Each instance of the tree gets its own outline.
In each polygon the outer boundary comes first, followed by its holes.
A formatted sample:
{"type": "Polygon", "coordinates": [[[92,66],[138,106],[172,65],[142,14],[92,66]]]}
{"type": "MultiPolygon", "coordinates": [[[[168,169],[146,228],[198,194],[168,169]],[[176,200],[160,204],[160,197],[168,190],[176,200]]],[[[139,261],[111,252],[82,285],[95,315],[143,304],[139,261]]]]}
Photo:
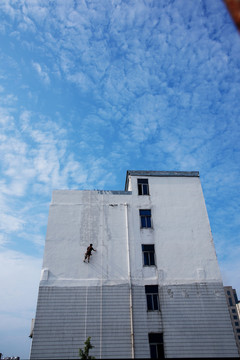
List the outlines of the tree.
{"type": "Polygon", "coordinates": [[[92,337],[88,337],[84,344],[85,344],[84,350],[83,351],[80,347],[79,349],[79,353],[80,359],[84,359],[82,360],[89,359],[95,359],[95,357],[89,355],[89,350],[95,347],[91,344],[90,340],[91,338],[92,337]]]}

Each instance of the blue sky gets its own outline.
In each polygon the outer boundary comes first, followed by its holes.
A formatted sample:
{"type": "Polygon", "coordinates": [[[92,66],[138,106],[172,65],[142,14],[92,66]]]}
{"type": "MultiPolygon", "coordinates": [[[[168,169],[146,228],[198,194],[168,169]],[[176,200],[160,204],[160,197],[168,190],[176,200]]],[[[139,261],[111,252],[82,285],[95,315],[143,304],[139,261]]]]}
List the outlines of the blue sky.
{"type": "Polygon", "coordinates": [[[239,199],[240,157],[240,38],[223,2],[212,0],[160,0],[104,0],[100,1],[60,0],[56,1],[42,0],[2,0],[0,4],[0,172],[0,203],[1,207],[0,234],[1,291],[0,314],[0,350],[4,355],[28,358],[31,342],[28,338],[31,320],[35,312],[49,206],[52,189],[101,189],[124,190],[126,170],[172,170],[199,171],[213,235],[224,284],[234,286],[240,295],[239,235],[240,231],[239,199]]]}

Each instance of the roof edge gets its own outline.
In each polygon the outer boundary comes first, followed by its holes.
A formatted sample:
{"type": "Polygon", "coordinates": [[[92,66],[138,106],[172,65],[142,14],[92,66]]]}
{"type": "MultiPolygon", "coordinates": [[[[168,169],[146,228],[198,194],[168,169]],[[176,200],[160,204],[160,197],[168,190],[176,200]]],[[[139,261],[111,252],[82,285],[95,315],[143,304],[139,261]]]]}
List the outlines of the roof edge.
{"type": "Polygon", "coordinates": [[[125,187],[126,190],[128,182],[128,177],[131,176],[146,176],[165,177],[199,177],[199,171],[156,171],[136,170],[127,170],[126,176],[125,187]]]}

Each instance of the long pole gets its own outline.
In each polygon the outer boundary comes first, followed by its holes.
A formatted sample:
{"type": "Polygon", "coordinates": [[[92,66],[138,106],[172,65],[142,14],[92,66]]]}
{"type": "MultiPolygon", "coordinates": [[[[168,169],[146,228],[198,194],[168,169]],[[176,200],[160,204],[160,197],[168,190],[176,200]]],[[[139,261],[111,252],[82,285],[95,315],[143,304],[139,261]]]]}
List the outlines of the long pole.
{"type": "Polygon", "coordinates": [[[129,237],[128,218],[128,204],[126,203],[124,204],[125,208],[125,212],[126,226],[126,233],[127,245],[128,263],[128,276],[130,295],[129,293],[130,300],[129,298],[130,306],[130,319],[131,337],[132,358],[134,358],[134,336],[133,317],[133,310],[132,291],[131,273],[130,260],[130,254],[129,237]]]}

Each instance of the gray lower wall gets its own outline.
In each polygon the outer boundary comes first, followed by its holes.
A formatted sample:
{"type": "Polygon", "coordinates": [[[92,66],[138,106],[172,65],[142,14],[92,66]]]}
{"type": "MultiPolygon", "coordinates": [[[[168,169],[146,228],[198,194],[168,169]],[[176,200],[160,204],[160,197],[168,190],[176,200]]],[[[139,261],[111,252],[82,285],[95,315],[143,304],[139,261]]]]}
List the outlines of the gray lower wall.
{"type": "Polygon", "coordinates": [[[127,284],[118,286],[88,287],[40,287],[39,292],[35,323],[31,353],[31,359],[79,359],[78,348],[84,348],[84,343],[87,337],[91,335],[91,343],[96,347],[90,351],[90,355],[100,358],[131,358],[131,352],[130,321],[129,300],[129,287],[127,284]]]}
{"type": "MultiPolygon", "coordinates": [[[[31,360],[52,359],[79,359],[78,352],[79,347],[83,348],[86,337],[91,336],[91,341],[95,348],[89,353],[97,358],[131,358],[131,339],[129,298],[130,294],[128,284],[125,285],[96,287],[40,287],[33,338],[31,356],[31,360]]],[[[160,312],[147,312],[144,286],[132,286],[133,304],[134,349],[136,358],[150,358],[148,338],[148,332],[163,332],[165,356],[169,358],[186,357],[238,357],[238,354],[223,288],[221,283],[178,285],[159,287],[160,312]]]]}
{"type": "Polygon", "coordinates": [[[222,283],[206,283],[200,284],[196,283],[194,284],[163,287],[160,291],[161,304],[165,350],[167,357],[238,357],[237,349],[232,326],[229,315],[222,283]]]}

